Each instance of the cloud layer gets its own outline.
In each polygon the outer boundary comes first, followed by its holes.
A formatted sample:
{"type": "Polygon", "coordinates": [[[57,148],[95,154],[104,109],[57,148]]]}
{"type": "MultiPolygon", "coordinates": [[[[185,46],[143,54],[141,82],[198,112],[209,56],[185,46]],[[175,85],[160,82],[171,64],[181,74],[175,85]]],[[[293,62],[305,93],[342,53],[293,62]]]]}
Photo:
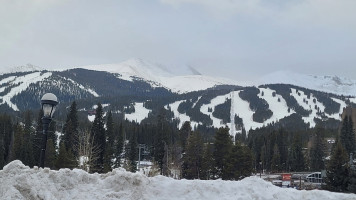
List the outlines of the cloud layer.
{"type": "Polygon", "coordinates": [[[58,68],[94,64],[115,63],[136,57],[162,63],[173,70],[181,71],[187,66],[191,66],[206,74],[224,76],[237,79],[251,79],[270,72],[284,69],[311,74],[325,74],[346,76],[356,79],[354,68],[356,44],[356,1],[352,0],[242,0],[160,0],[149,1],[131,0],[108,0],[104,1],[86,0],[0,0],[0,66],[15,66],[30,63],[43,67],[58,68]]]}

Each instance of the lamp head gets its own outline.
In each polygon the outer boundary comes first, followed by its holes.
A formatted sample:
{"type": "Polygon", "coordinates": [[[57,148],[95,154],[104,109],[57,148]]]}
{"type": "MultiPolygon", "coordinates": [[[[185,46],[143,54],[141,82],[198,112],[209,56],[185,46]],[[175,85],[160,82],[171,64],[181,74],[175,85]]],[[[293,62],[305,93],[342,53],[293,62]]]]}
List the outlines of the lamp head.
{"type": "Polygon", "coordinates": [[[53,114],[55,110],[56,105],[58,104],[58,100],[56,96],[54,94],[50,93],[45,93],[41,99],[42,108],[44,115],[45,118],[52,118],[53,114]]]}

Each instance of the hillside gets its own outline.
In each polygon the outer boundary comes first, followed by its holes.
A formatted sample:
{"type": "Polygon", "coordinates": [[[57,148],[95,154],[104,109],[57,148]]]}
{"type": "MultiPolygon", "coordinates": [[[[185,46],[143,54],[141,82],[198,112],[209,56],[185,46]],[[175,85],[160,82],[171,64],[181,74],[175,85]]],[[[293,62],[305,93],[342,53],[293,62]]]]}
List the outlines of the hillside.
{"type": "MultiPolygon", "coordinates": [[[[215,127],[230,126],[230,116],[235,116],[235,123],[237,132],[258,128],[271,124],[280,124],[285,126],[292,121],[306,124],[310,127],[314,127],[319,122],[326,122],[332,127],[337,127],[343,108],[356,103],[356,97],[347,97],[338,94],[337,89],[335,94],[312,89],[321,82],[314,81],[315,77],[308,82],[301,77],[299,83],[310,84],[311,88],[289,84],[267,84],[252,87],[240,86],[232,81],[200,75],[175,76],[162,66],[135,59],[113,65],[101,65],[89,66],[61,71],[51,71],[41,70],[31,71],[32,68],[18,68],[13,72],[0,74],[0,110],[10,112],[23,111],[29,109],[39,109],[40,98],[44,93],[49,92],[56,94],[60,102],[57,114],[59,119],[65,118],[66,108],[72,100],[77,100],[80,112],[84,115],[98,102],[106,104],[105,110],[110,110],[129,120],[140,122],[157,114],[159,109],[163,107],[171,111],[172,116],[180,121],[179,126],[185,121],[191,121],[193,127],[202,124],[215,127]],[[316,82],[313,86],[312,82],[316,82]]],[[[333,85],[336,79],[332,79],[329,85],[333,85]]],[[[290,80],[299,80],[297,75],[290,80]]],[[[348,92],[354,86],[350,83],[348,92]]],[[[325,84],[330,79],[322,79],[325,84]]],[[[279,83],[278,79],[270,79],[279,83]]]]}

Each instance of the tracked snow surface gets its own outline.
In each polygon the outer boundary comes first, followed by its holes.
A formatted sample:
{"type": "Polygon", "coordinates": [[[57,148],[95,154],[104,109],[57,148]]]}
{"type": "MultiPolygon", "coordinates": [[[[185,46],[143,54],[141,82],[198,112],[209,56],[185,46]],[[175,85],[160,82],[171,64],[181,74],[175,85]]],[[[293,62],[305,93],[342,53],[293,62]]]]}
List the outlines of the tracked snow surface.
{"type": "Polygon", "coordinates": [[[204,180],[177,180],[163,176],[147,177],[144,174],[127,172],[122,169],[115,169],[111,172],[104,174],[91,174],[79,169],[70,170],[65,168],[57,171],[46,168],[30,168],[22,164],[21,161],[16,160],[5,166],[0,172],[0,195],[1,199],[49,199],[53,200],[60,199],[99,199],[103,200],[124,199],[129,199],[136,200],[140,199],[171,200],[189,199],[200,200],[243,200],[262,199],[266,200],[279,199],[297,200],[301,199],[308,200],[351,200],[356,198],[356,194],[344,194],[318,190],[310,191],[300,191],[290,188],[280,188],[275,186],[271,183],[257,177],[249,177],[240,181],[204,180]]]}

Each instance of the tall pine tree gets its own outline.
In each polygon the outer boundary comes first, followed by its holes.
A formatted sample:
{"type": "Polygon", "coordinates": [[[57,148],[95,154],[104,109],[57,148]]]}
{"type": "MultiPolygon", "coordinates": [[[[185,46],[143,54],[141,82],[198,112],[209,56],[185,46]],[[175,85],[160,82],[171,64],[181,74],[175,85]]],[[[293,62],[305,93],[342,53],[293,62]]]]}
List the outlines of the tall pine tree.
{"type": "Polygon", "coordinates": [[[114,157],[114,139],[115,141],[114,134],[114,124],[111,111],[109,111],[107,115],[106,126],[106,146],[104,158],[104,171],[105,173],[111,171],[111,168],[113,165],[112,161],[114,157]]]}
{"type": "Polygon", "coordinates": [[[326,188],[331,191],[339,192],[343,192],[347,191],[348,184],[349,180],[349,173],[348,158],[347,154],[345,150],[341,144],[341,142],[338,142],[332,153],[331,158],[328,164],[327,169],[326,188]]]}
{"type": "Polygon", "coordinates": [[[230,152],[231,152],[233,145],[231,136],[229,134],[229,130],[226,126],[225,128],[219,128],[215,135],[214,148],[213,157],[214,155],[215,165],[215,176],[224,179],[229,179],[229,173],[228,169],[230,152]]]}
{"type": "Polygon", "coordinates": [[[93,172],[97,172],[101,173],[104,172],[104,160],[106,144],[106,132],[104,126],[104,115],[102,106],[99,102],[97,105],[96,112],[93,124],[92,125],[91,131],[91,135],[94,139],[94,146],[97,146],[99,151],[98,155],[98,159],[95,162],[94,166],[92,166],[91,171],[93,172]]]}
{"type": "Polygon", "coordinates": [[[120,125],[118,131],[115,131],[118,133],[116,141],[115,150],[115,167],[120,167],[121,165],[121,160],[124,147],[124,132],[123,123],[120,123],[120,125]]]}
{"type": "Polygon", "coordinates": [[[343,121],[340,134],[340,140],[345,149],[347,154],[350,155],[350,153],[354,153],[355,149],[356,142],[355,137],[355,131],[353,127],[353,122],[351,116],[345,116],[343,120],[343,121]]]}
{"type": "Polygon", "coordinates": [[[186,150],[184,155],[183,158],[184,163],[183,168],[183,177],[187,179],[200,179],[201,173],[202,173],[203,157],[204,153],[203,142],[201,135],[199,132],[196,131],[189,135],[189,136],[187,140],[186,150]]]}
{"type": "Polygon", "coordinates": [[[65,147],[67,151],[71,151],[76,157],[78,155],[77,148],[78,148],[77,139],[75,138],[78,138],[78,126],[79,126],[77,114],[77,105],[75,101],[72,102],[74,103],[72,103],[68,114],[67,115],[66,121],[63,127],[62,133],[62,137],[61,142],[64,142],[65,147]]]}
{"type": "Polygon", "coordinates": [[[323,158],[325,157],[325,152],[324,154],[325,146],[324,135],[325,129],[320,126],[317,126],[315,132],[314,136],[312,140],[312,146],[310,150],[310,169],[316,171],[320,171],[325,168],[324,162],[323,158]]]}

